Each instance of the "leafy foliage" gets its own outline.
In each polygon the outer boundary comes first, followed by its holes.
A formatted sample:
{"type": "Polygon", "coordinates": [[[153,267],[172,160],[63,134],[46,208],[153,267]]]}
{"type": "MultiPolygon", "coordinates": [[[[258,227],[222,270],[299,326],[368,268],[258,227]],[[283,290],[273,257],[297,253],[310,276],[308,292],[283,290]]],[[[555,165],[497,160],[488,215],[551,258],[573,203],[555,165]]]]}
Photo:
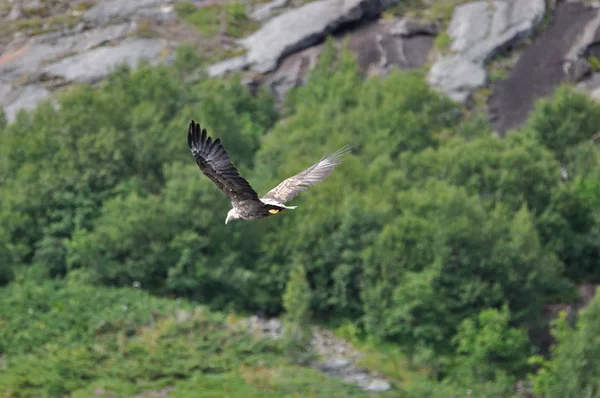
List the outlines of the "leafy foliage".
{"type": "MultiPolygon", "coordinates": [[[[185,293],[199,290],[198,297],[210,296],[203,287],[193,283],[207,269],[215,269],[209,260],[197,269],[188,245],[192,242],[211,242],[231,240],[231,231],[206,229],[219,221],[227,203],[218,200],[219,191],[208,181],[202,179],[185,146],[185,124],[194,116],[210,129],[221,131],[231,156],[248,160],[237,163],[242,170],[250,167],[261,136],[276,116],[271,98],[262,95],[255,97],[236,80],[224,81],[200,79],[187,88],[183,80],[187,69],[152,68],[146,65],[133,72],[124,68],[110,77],[101,91],[85,86],[76,88],[60,98],[61,111],[55,111],[48,103],[31,114],[22,113],[17,123],[6,126],[0,135],[5,163],[1,190],[5,199],[0,204],[0,218],[8,239],[8,249],[15,263],[36,263],[51,277],[64,276],[69,268],[90,268],[98,281],[118,285],[128,285],[136,281],[155,291],[185,293]],[[206,236],[212,232],[221,236],[206,236]]],[[[233,252],[224,246],[212,253],[220,264],[233,252]]],[[[183,61],[190,54],[182,53],[178,65],[190,65],[189,60],[183,61]]],[[[194,252],[204,253],[199,244],[194,252]]],[[[219,284],[206,279],[205,284],[219,284]]]]}
{"type": "Polygon", "coordinates": [[[546,360],[538,358],[542,365],[542,369],[534,378],[537,393],[549,398],[570,396],[593,397],[600,397],[600,367],[597,359],[600,354],[600,296],[597,291],[594,299],[590,302],[588,307],[581,311],[574,327],[570,326],[564,311],[554,324],[553,333],[556,340],[550,358],[546,360]]]}
{"type": "Polygon", "coordinates": [[[259,25],[248,17],[245,10],[246,8],[244,3],[237,0],[223,2],[224,4],[211,4],[198,7],[193,2],[185,1],[175,3],[175,8],[179,16],[185,21],[193,25],[206,36],[210,37],[225,33],[233,37],[242,37],[257,29],[259,25]]]}
{"type": "Polygon", "coordinates": [[[283,305],[286,311],[284,318],[284,334],[283,338],[287,354],[298,363],[307,363],[311,358],[311,342],[313,334],[310,322],[310,302],[311,294],[310,287],[306,279],[306,273],[303,267],[299,266],[292,270],[283,297],[283,305]]]}
{"type": "Polygon", "coordinates": [[[503,372],[514,376],[523,374],[529,357],[527,336],[522,330],[510,327],[510,315],[507,305],[500,310],[490,309],[481,311],[475,320],[467,319],[462,322],[455,339],[457,346],[457,364],[458,374],[463,374],[466,379],[471,381],[484,380],[494,380],[503,376],[503,372]]]}
{"type": "Polygon", "coordinates": [[[278,397],[317,390],[320,396],[343,397],[366,396],[357,388],[319,375],[314,371],[295,366],[286,361],[276,341],[256,340],[241,326],[223,316],[178,300],[157,299],[141,291],[128,288],[93,287],[74,279],[60,282],[14,284],[0,290],[0,305],[3,309],[0,332],[0,351],[4,356],[0,386],[0,395],[15,397],[40,396],[90,396],[100,389],[118,396],[124,396],[152,390],[174,389],[177,396],[218,396],[225,393],[233,396],[278,397]]]}
{"type": "MultiPolygon", "coordinates": [[[[374,346],[395,347],[388,352],[409,357],[409,365],[430,369],[404,390],[409,397],[462,395],[469,389],[477,396],[510,396],[515,379],[532,369],[524,363],[532,345],[523,337],[545,327],[544,305],[574,298],[573,283],[600,280],[600,150],[595,142],[600,113],[599,105],[565,86],[539,103],[525,127],[495,139],[484,116],[464,114],[457,104],[428,88],[422,71],[392,72],[384,79],[364,78],[348,50],[338,51],[329,40],[307,84],[290,92],[279,115],[272,95],[264,89],[254,93],[240,83],[240,76],[208,80],[200,60],[189,47],[180,49],[172,67],[141,65],[135,72],[122,67],[98,88],[78,85],[59,97],[59,109],[46,102],[32,112],[21,112],[12,125],[0,118],[0,269],[1,301],[23,312],[1,321],[0,342],[12,372],[0,391],[14,395],[13,386],[27,387],[27,394],[80,394],[106,380],[124,395],[139,391],[135,379],[162,386],[185,375],[185,388],[216,383],[211,371],[236,386],[259,383],[264,394],[293,393],[274,379],[294,373],[296,366],[274,373],[274,365],[259,362],[280,348],[250,348],[248,363],[235,362],[224,352],[206,351],[202,342],[187,336],[207,324],[198,317],[181,327],[169,315],[174,303],[119,289],[100,288],[135,285],[157,295],[181,297],[205,303],[214,309],[261,311],[273,316],[287,311],[291,323],[303,324],[308,317],[333,324],[342,322],[374,346]],[[229,204],[220,191],[200,173],[185,146],[186,125],[192,117],[221,139],[240,173],[261,193],[315,162],[324,153],[350,143],[353,151],[326,181],[294,200],[299,209],[255,222],[223,223],[229,204]],[[135,303],[132,319],[112,305],[130,301],[130,294],[151,304],[135,303]],[[207,368],[199,366],[188,354],[213,358],[207,368]],[[106,336],[95,329],[101,318],[112,325],[106,336]],[[172,340],[178,360],[172,365],[166,362],[172,340]],[[156,316],[153,308],[164,318],[155,329],[146,327],[156,316]],[[81,298],[95,294],[90,285],[102,290],[96,303],[81,298]],[[32,374],[48,374],[46,379],[31,380],[32,374]],[[122,368],[130,361],[133,378],[122,368]],[[258,382],[249,375],[264,374],[258,382]]],[[[217,326],[214,336],[205,337],[216,345],[230,333],[217,326]]]]}
{"type": "Polygon", "coordinates": [[[456,332],[456,319],[465,319],[488,307],[500,307],[505,299],[511,308],[513,321],[518,321],[524,326],[531,323],[539,312],[545,296],[561,283],[560,264],[555,257],[544,252],[534,227],[531,214],[524,207],[510,219],[502,205],[487,211],[477,197],[469,196],[463,189],[450,186],[441,182],[433,182],[424,189],[413,190],[400,194],[399,202],[403,203],[403,210],[394,223],[384,227],[380,237],[366,254],[366,275],[364,292],[366,327],[376,336],[407,342],[408,349],[424,344],[442,350],[449,348],[448,341],[456,332]],[[396,255],[386,257],[391,250],[396,255]]]}
{"type": "Polygon", "coordinates": [[[530,116],[525,128],[530,129],[541,142],[554,152],[559,160],[565,161],[565,150],[593,137],[597,133],[600,122],[600,104],[590,100],[585,94],[573,90],[564,84],[557,91],[553,98],[539,100],[534,111],[530,116]]]}

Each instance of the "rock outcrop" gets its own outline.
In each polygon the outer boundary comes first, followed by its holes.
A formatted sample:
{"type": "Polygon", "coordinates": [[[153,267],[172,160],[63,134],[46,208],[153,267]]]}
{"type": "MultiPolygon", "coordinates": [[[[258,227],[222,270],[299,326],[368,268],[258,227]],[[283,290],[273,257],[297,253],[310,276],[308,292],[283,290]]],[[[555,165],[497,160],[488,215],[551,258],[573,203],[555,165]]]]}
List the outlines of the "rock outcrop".
{"type": "MultiPolygon", "coordinates": [[[[313,337],[311,343],[312,349],[319,358],[311,365],[329,377],[333,377],[342,379],[349,383],[357,385],[364,390],[371,393],[378,393],[387,391],[391,389],[391,383],[379,374],[361,368],[357,366],[358,361],[362,358],[363,354],[348,341],[337,336],[331,331],[314,326],[313,331],[313,337]]],[[[261,338],[280,339],[283,334],[283,325],[278,319],[274,318],[268,320],[255,316],[243,319],[242,324],[261,338]]]]}
{"type": "Polygon", "coordinates": [[[5,113],[8,121],[13,121],[18,111],[22,109],[29,110],[34,109],[40,101],[47,98],[51,95],[50,91],[43,87],[38,85],[19,86],[0,81],[0,105],[4,105],[5,113]]]}
{"type": "MultiPolygon", "coordinates": [[[[345,41],[350,51],[356,56],[360,68],[364,75],[385,76],[391,68],[404,69],[409,69],[421,67],[427,62],[429,52],[433,45],[436,29],[435,24],[421,24],[408,20],[390,20],[370,23],[348,32],[336,35],[334,41],[339,48],[345,41]]],[[[272,72],[263,75],[259,75],[253,84],[267,84],[274,92],[281,101],[289,90],[305,83],[309,71],[314,67],[323,48],[323,43],[297,52],[283,59],[277,69],[272,72]]]]}
{"type": "Polygon", "coordinates": [[[112,0],[104,0],[98,2],[91,8],[84,13],[84,20],[97,24],[103,24],[112,23],[129,20],[136,16],[157,17],[162,20],[174,18],[175,14],[171,5],[175,1],[163,0],[136,0],[132,1],[112,0]]]}
{"type": "Polygon", "coordinates": [[[485,64],[500,51],[515,45],[530,35],[537,24],[542,20],[545,10],[545,0],[494,0],[473,2],[457,6],[455,10],[447,32],[452,42],[448,50],[449,54],[440,56],[430,69],[428,77],[429,83],[434,87],[445,93],[454,100],[462,102],[466,100],[474,89],[483,86],[486,82],[486,75],[485,64]]]}
{"type": "Polygon", "coordinates": [[[268,21],[263,27],[253,34],[241,40],[240,44],[247,48],[246,63],[254,72],[265,73],[275,69],[280,59],[288,54],[308,47],[320,41],[327,35],[334,32],[344,25],[374,18],[388,5],[395,2],[395,0],[316,0],[296,9],[291,10],[268,21]]]}
{"type": "Polygon", "coordinates": [[[81,54],[74,55],[70,57],[62,59],[47,66],[42,69],[42,73],[52,78],[62,78],[71,82],[77,82],[94,83],[101,80],[119,64],[126,64],[134,68],[140,59],[156,60],[163,48],[161,41],[153,39],[135,39],[131,40],[126,40],[114,46],[104,46],[96,48],[81,54]]]}
{"type": "MultiPolygon", "coordinates": [[[[244,81],[251,86],[268,85],[281,101],[290,88],[304,84],[323,47],[323,39],[331,35],[338,48],[344,41],[356,56],[363,75],[385,76],[392,68],[404,69],[419,68],[433,61],[427,77],[431,86],[461,102],[467,100],[473,91],[488,83],[486,67],[496,56],[510,53],[517,61],[509,70],[507,79],[491,82],[492,94],[488,102],[491,122],[499,134],[518,126],[526,119],[536,98],[552,94],[556,86],[564,81],[574,82],[591,96],[600,99],[600,76],[592,69],[591,57],[600,57],[600,13],[597,6],[583,1],[558,0],[531,42],[511,54],[515,46],[528,38],[543,19],[546,11],[545,0],[480,0],[459,5],[455,8],[447,29],[437,43],[450,42],[447,49],[433,53],[432,48],[440,25],[401,18],[378,18],[386,7],[399,0],[316,0],[293,9],[291,0],[271,0],[248,9],[250,18],[263,24],[256,32],[238,41],[221,34],[212,38],[204,37],[192,27],[179,20],[174,9],[175,0],[98,0],[91,2],[76,0],[54,0],[46,4],[36,0],[6,0],[11,8],[0,9],[0,23],[12,28],[32,9],[41,14],[40,30],[23,32],[4,28],[11,33],[0,37],[0,106],[4,107],[9,121],[13,121],[19,109],[32,109],[40,100],[51,98],[55,90],[74,82],[93,83],[100,81],[119,64],[137,65],[141,58],[160,63],[172,59],[172,50],[183,41],[196,43],[200,51],[211,51],[224,46],[234,50],[245,49],[244,54],[208,67],[208,76],[222,76],[233,71],[246,71],[244,81]],[[58,14],[62,22],[55,26],[52,20],[58,14]],[[79,4],[93,5],[87,10],[79,4]]],[[[214,6],[217,0],[194,1],[195,7],[214,6]]]]}
{"type": "MultiPolygon", "coordinates": [[[[535,99],[552,94],[557,86],[564,82],[575,82],[588,75],[590,71],[586,60],[582,56],[598,34],[599,20],[598,9],[589,4],[564,1],[558,3],[552,13],[550,24],[526,47],[515,64],[511,69],[507,78],[494,84],[489,104],[491,122],[498,133],[503,134],[509,130],[517,127],[525,121],[534,105],[535,99]]],[[[599,81],[595,78],[581,84],[588,90],[593,92],[599,81]]]]}
{"type": "MultiPolygon", "coordinates": [[[[84,12],[70,11],[70,17],[79,19],[78,23],[71,27],[28,37],[16,34],[13,40],[5,45],[0,54],[0,106],[4,107],[8,121],[13,121],[19,109],[30,109],[36,106],[39,101],[50,97],[53,89],[75,82],[95,83],[111,73],[117,65],[125,63],[134,68],[140,59],[159,60],[161,55],[168,46],[168,42],[161,38],[136,38],[139,27],[138,18],[155,18],[155,23],[163,23],[174,17],[173,9],[168,5],[173,1],[159,0],[138,0],[125,3],[113,0],[98,1],[95,6],[84,12]]],[[[57,12],[63,10],[67,5],[67,1],[57,12]]]]}
{"type": "Polygon", "coordinates": [[[287,6],[290,0],[272,0],[271,2],[264,4],[260,5],[254,9],[250,16],[253,19],[260,22],[264,22],[270,18],[277,11],[287,6]]]}

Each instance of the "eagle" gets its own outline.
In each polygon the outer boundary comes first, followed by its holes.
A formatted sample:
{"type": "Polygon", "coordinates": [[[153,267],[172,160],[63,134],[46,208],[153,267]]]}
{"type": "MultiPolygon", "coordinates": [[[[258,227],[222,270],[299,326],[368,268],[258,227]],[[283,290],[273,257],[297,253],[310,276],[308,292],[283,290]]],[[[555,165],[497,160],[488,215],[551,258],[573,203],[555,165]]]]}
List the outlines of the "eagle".
{"type": "Polygon", "coordinates": [[[229,211],[225,220],[225,224],[234,220],[256,220],[280,213],[287,209],[294,209],[298,206],[287,206],[284,204],[308,188],[324,180],[341,161],[344,154],[350,150],[346,145],[329,156],[325,155],[321,160],[299,173],[285,180],[271,190],[261,198],[244,178],[240,176],[219,139],[214,140],[208,136],[206,130],[192,120],[188,130],[188,146],[194,158],[202,173],[208,177],[216,186],[228,196],[231,201],[232,207],[229,211]]]}

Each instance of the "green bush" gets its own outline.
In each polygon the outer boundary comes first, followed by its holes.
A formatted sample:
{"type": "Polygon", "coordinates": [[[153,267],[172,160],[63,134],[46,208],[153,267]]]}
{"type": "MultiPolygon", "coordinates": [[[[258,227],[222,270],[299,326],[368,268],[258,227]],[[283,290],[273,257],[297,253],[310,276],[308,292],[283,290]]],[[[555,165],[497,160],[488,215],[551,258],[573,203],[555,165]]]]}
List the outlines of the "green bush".
{"type": "Polygon", "coordinates": [[[283,340],[286,354],[296,362],[301,363],[308,363],[312,358],[312,354],[311,343],[313,335],[312,330],[310,308],[311,291],[306,278],[306,273],[303,267],[299,266],[291,270],[289,279],[283,297],[283,305],[285,309],[284,322],[284,329],[283,340]]]}
{"type": "Polygon", "coordinates": [[[594,299],[590,302],[588,307],[581,311],[575,325],[571,327],[563,312],[553,325],[553,335],[556,340],[551,350],[550,358],[545,360],[539,357],[535,361],[543,366],[533,378],[535,385],[535,392],[549,398],[578,396],[579,397],[600,397],[600,365],[597,359],[600,354],[600,295],[597,290],[594,299]]]}
{"type": "Polygon", "coordinates": [[[432,181],[423,188],[400,192],[397,196],[398,203],[402,203],[402,210],[395,220],[384,227],[372,247],[366,250],[363,298],[365,305],[365,319],[367,330],[375,336],[395,341],[406,346],[410,354],[421,345],[435,349],[438,354],[451,350],[450,341],[461,322],[488,307],[498,307],[507,301],[511,311],[511,321],[525,327],[534,326],[541,312],[543,303],[550,297],[566,290],[561,274],[562,265],[552,253],[546,252],[541,244],[530,212],[523,206],[516,214],[499,205],[489,210],[485,208],[479,197],[467,194],[464,188],[454,187],[444,182],[432,181]]]}
{"type": "Polygon", "coordinates": [[[590,139],[597,133],[600,122],[600,104],[590,99],[586,94],[576,91],[567,85],[562,85],[552,97],[539,100],[534,110],[529,117],[525,127],[555,154],[561,162],[565,162],[565,151],[579,143],[590,139]]]}

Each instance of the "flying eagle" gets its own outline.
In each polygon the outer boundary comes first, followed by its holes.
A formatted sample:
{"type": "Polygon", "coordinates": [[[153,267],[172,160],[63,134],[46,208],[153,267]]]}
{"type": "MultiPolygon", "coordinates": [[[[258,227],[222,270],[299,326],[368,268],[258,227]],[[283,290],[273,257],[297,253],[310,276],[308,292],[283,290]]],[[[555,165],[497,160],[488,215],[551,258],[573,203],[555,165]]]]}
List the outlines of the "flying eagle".
{"type": "Polygon", "coordinates": [[[188,145],[201,171],[228,196],[232,204],[232,208],[228,213],[224,224],[237,219],[251,220],[263,218],[279,213],[287,209],[295,209],[297,206],[286,206],[285,203],[291,200],[301,192],[325,179],[340,162],[343,155],[349,150],[347,145],[329,156],[324,156],[320,161],[294,176],[283,181],[260,199],[257,194],[245,179],[239,175],[237,170],[231,162],[228,155],[219,139],[214,140],[207,136],[207,131],[192,120],[189,126],[188,135],[188,145]]]}

